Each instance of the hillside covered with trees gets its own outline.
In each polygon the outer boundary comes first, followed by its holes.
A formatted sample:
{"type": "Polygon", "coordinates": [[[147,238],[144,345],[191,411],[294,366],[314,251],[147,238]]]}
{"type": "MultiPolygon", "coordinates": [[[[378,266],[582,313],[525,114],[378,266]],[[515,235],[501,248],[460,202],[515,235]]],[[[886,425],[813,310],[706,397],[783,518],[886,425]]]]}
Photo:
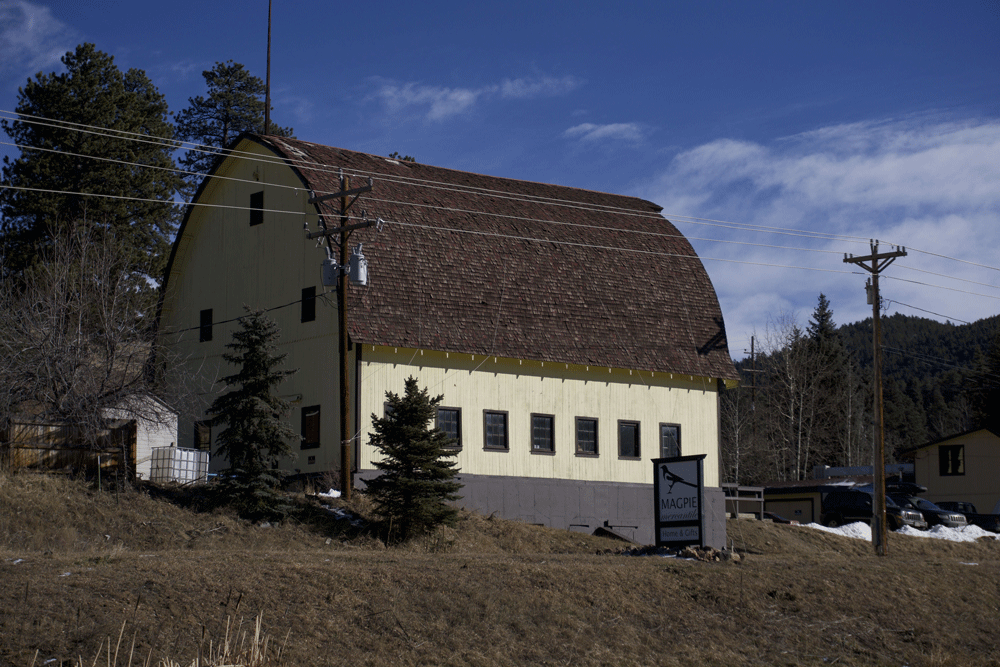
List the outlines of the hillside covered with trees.
{"type": "MultiPolygon", "coordinates": [[[[874,430],[872,407],[873,363],[872,318],[837,327],[829,301],[822,294],[805,330],[792,321],[777,322],[757,342],[757,353],[737,362],[742,386],[724,393],[722,401],[722,430],[724,476],[729,483],[754,484],[769,480],[810,479],[814,465],[870,465],[874,430]]],[[[950,435],[983,426],[997,427],[995,414],[1000,403],[1000,315],[963,325],[898,314],[882,318],[884,412],[887,459],[892,463],[904,451],[950,435]]]]}

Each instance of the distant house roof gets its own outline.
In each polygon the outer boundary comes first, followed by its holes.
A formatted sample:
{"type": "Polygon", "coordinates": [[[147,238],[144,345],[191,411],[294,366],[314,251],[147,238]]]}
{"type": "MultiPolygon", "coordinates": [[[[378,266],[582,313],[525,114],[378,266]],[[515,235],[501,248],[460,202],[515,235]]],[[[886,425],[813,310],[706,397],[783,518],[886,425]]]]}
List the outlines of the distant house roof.
{"type": "MultiPolygon", "coordinates": [[[[321,194],[339,192],[338,169],[351,177],[351,187],[363,186],[371,176],[375,187],[352,207],[351,216],[381,217],[386,223],[381,232],[373,228],[352,232],[351,245],[362,242],[369,269],[369,286],[350,289],[349,333],[354,342],[733,379],[738,377],[728,351],[721,309],[707,272],[688,241],[649,200],[470,173],[340,149],[294,139],[245,134],[245,138],[271,148],[297,172],[306,188],[321,194]]],[[[339,198],[316,204],[330,225],[339,225],[339,198]]]]}
{"type": "Polygon", "coordinates": [[[1000,434],[989,428],[977,428],[947,436],[934,441],[905,450],[899,453],[899,457],[905,459],[913,459],[915,455],[918,451],[932,447],[955,439],[967,437],[975,433],[982,431],[989,433],[1000,439],[1000,434]]]}

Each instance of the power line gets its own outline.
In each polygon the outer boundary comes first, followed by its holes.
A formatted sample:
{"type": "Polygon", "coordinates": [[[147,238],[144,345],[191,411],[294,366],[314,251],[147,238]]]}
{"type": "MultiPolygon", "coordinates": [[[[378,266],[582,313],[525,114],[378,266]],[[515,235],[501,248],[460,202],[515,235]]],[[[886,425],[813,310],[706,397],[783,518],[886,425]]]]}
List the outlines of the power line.
{"type": "MultiPolygon", "coordinates": [[[[496,197],[518,201],[569,207],[586,210],[662,220],[662,215],[620,207],[600,205],[586,205],[568,200],[505,192],[469,186],[455,186],[425,179],[397,176],[374,171],[351,169],[350,173],[376,175],[384,181],[468,194],[496,197]]],[[[67,121],[33,120],[41,117],[19,114],[17,122],[34,123],[64,129],[161,145],[167,147],[176,148],[182,145],[189,145],[194,150],[221,155],[243,155],[256,161],[273,164],[290,164],[319,171],[333,171],[334,167],[313,161],[276,158],[272,158],[255,153],[217,148],[189,142],[150,139],[147,135],[117,130],[111,130],[67,121]]],[[[666,214],[673,223],[701,224],[758,233],[780,234],[827,240],[840,240],[854,242],[862,237],[845,236],[788,228],[772,227],[681,215],[666,214]]],[[[455,209],[387,200],[379,200],[388,203],[411,206],[426,206],[440,210],[449,210],[519,219],[534,222],[571,225],[600,230],[612,230],[618,233],[641,233],[666,236],[676,236],[661,233],[592,226],[553,220],[540,220],[535,218],[506,216],[489,212],[455,209]]],[[[723,239],[681,237],[690,240],[809,252],[839,254],[839,251],[808,248],[801,248],[723,239]]],[[[170,170],[156,165],[147,165],[94,156],[88,156],[49,149],[7,144],[26,149],[49,151],[132,166],[170,170]]],[[[993,267],[939,254],[910,248],[915,251],[988,269],[1000,270],[993,267]]],[[[994,287],[988,284],[926,271],[904,267],[951,279],[989,287],[994,287]]],[[[712,260],[780,267],[787,266],[782,265],[707,258],[712,260]]],[[[177,173],[200,176],[210,175],[174,168],[177,173]]],[[[243,179],[211,175],[213,178],[249,182],[243,179]]],[[[100,197],[117,197],[92,193],[62,193],[67,194],[84,194],[100,197]]],[[[918,284],[945,289],[951,289],[941,286],[909,281],[918,284]]],[[[269,210],[274,213],[302,214],[298,212],[269,210]]],[[[274,183],[271,187],[298,189],[274,183]]],[[[973,295],[977,293],[954,290],[973,295]]],[[[37,189],[37,191],[52,192],[56,191],[37,189]]],[[[294,151],[305,157],[302,151],[294,151]]],[[[0,113],[13,114],[7,110],[0,113]]],[[[224,208],[244,208],[240,207],[219,207],[224,208]]],[[[32,188],[18,188],[28,190],[32,188]]]]}

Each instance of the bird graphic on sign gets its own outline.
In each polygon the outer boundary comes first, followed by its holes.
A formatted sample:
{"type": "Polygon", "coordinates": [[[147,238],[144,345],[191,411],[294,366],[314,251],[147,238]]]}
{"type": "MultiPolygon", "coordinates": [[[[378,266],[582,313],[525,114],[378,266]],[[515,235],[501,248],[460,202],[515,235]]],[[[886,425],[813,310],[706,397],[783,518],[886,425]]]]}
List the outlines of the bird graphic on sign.
{"type": "Polygon", "coordinates": [[[684,484],[698,489],[697,484],[688,481],[669,470],[666,464],[660,466],[662,477],[665,480],[669,483],[667,493],[670,494],[675,484],[678,483],[684,484]]]}

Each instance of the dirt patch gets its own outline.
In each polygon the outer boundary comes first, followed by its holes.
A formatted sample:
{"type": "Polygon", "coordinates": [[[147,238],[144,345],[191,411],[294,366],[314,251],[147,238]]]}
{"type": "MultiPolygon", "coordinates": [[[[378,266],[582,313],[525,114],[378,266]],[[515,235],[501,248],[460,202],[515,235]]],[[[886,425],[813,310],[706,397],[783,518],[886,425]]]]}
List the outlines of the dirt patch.
{"type": "Polygon", "coordinates": [[[523,664],[726,665],[1000,665],[995,619],[1000,618],[1000,543],[956,543],[890,534],[888,558],[875,557],[869,543],[806,528],[743,520],[729,522],[728,537],[742,563],[627,555],[622,542],[465,513],[459,525],[391,549],[346,518],[366,516],[363,496],[350,506],[298,496],[299,509],[288,521],[265,527],[200,507],[196,492],[100,493],[72,480],[23,475],[0,479],[0,665],[20,666],[81,659],[88,665],[120,633],[136,664],[167,658],[188,664],[234,630],[247,630],[258,615],[283,664],[519,665],[523,664]]]}

